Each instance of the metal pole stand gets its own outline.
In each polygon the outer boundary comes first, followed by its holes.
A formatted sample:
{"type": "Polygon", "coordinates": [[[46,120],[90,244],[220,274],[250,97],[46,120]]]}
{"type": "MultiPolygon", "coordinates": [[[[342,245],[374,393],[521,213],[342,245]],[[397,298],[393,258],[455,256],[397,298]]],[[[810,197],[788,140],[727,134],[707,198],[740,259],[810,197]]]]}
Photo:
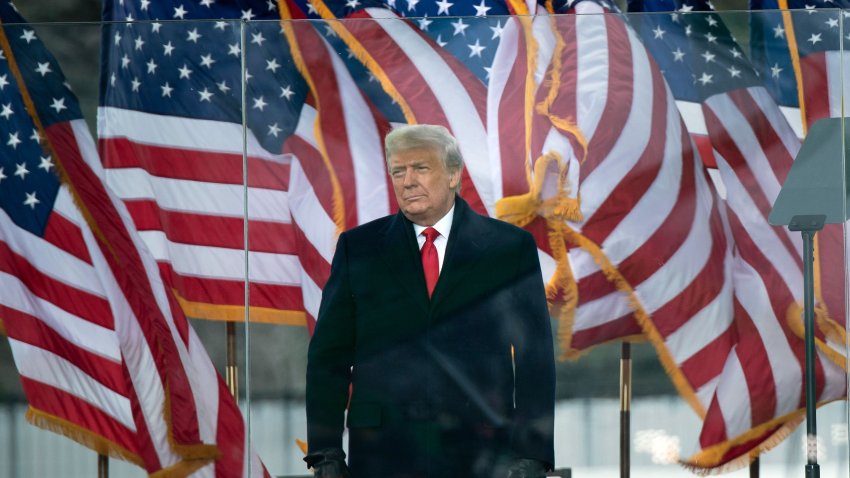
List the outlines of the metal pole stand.
{"type": "Polygon", "coordinates": [[[630,478],[630,408],[632,385],[631,343],[625,342],[621,342],[621,349],[620,372],[620,478],[630,478]]]}
{"type": "Polygon", "coordinates": [[[816,396],[815,369],[814,312],[814,276],[813,272],[814,258],[814,239],[815,233],[823,228],[826,217],[825,215],[799,215],[793,216],[788,226],[790,231],[801,231],[803,242],[804,289],[804,306],[805,348],[806,366],[805,370],[807,447],[807,463],[805,467],[805,478],[819,478],[819,466],[817,462],[816,396]]]}

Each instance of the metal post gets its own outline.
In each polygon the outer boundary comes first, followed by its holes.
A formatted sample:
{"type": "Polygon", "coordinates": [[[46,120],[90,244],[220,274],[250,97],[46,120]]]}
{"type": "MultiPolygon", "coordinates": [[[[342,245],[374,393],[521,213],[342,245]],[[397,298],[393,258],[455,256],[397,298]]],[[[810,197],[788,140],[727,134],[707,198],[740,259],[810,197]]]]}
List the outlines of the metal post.
{"type": "Polygon", "coordinates": [[[9,402],[7,409],[10,426],[9,427],[9,476],[13,478],[21,478],[19,450],[18,446],[22,439],[19,435],[18,419],[21,414],[18,413],[18,408],[13,402],[9,402]]]}
{"type": "Polygon", "coordinates": [[[806,447],[807,463],[805,467],[805,478],[819,478],[819,466],[817,462],[816,392],[814,322],[814,235],[823,228],[826,215],[798,215],[793,217],[788,226],[790,231],[797,231],[801,232],[803,243],[804,289],[804,341],[806,362],[805,367],[806,423],[806,447]]]}
{"type": "Polygon", "coordinates": [[[97,474],[98,478],[109,478],[109,460],[108,455],[98,454],[98,461],[97,474]]]}
{"type": "Polygon", "coordinates": [[[806,443],[807,463],[805,467],[805,478],[819,478],[819,466],[817,462],[816,396],[814,325],[814,282],[813,278],[814,248],[813,240],[816,230],[802,230],[804,257],[804,312],[806,371],[806,428],[807,434],[806,443]]]}
{"type": "Polygon", "coordinates": [[[759,478],[760,468],[760,461],[759,457],[757,457],[750,463],[749,470],[749,478],[759,478]]]}
{"type": "Polygon", "coordinates": [[[627,342],[621,342],[621,348],[620,371],[620,478],[629,478],[630,474],[630,407],[632,383],[631,366],[631,344],[627,342]]]}
{"type": "Polygon", "coordinates": [[[236,337],[236,325],[232,322],[226,322],[226,383],[231,394],[238,404],[238,371],[236,355],[237,354],[236,337]]]}

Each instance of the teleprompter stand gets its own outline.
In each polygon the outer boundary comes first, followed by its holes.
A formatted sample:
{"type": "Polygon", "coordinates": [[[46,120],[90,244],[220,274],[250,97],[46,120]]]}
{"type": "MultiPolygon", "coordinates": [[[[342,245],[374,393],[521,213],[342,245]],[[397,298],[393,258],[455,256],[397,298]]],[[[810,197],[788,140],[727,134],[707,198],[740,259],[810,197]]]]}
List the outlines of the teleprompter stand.
{"type": "Polygon", "coordinates": [[[816,122],[811,128],[777,197],[769,217],[769,223],[773,225],[787,225],[790,231],[800,231],[803,241],[804,287],[805,366],[807,446],[806,478],[819,478],[819,466],[817,461],[816,396],[815,369],[814,310],[814,235],[827,224],[843,224],[848,217],[847,175],[850,171],[845,162],[850,144],[850,123],[843,118],[828,118],[816,122]]]}

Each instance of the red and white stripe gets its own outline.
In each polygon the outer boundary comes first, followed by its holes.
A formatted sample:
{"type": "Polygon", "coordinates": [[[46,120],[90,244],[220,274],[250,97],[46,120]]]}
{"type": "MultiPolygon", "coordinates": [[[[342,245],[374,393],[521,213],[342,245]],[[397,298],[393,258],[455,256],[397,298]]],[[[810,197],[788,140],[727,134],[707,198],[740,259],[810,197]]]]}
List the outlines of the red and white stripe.
{"type": "MultiPolygon", "coordinates": [[[[810,54],[801,58],[800,63],[805,110],[805,120],[808,127],[818,120],[829,117],[838,117],[847,116],[850,108],[846,98],[850,98],[850,55],[845,51],[828,50],[810,54]]],[[[826,225],[822,231],[817,234],[816,239],[821,257],[841,257],[846,255],[843,237],[844,233],[840,225],[826,225]]],[[[823,300],[827,303],[830,314],[830,319],[836,321],[842,329],[846,328],[846,311],[843,289],[839,287],[823,287],[823,300]]],[[[840,267],[821,268],[820,282],[824,284],[838,284],[844,281],[843,272],[840,267]]],[[[827,261],[827,265],[835,265],[827,261]]]]}
{"type": "Polygon", "coordinates": [[[171,300],[154,261],[144,249],[122,204],[103,185],[99,156],[84,121],[52,125],[46,132],[71,183],[97,229],[93,232],[64,185],[57,199],[44,240],[15,227],[5,215],[0,216],[2,245],[0,281],[4,283],[1,310],[30,404],[38,411],[59,418],[104,439],[136,459],[150,474],[189,462],[174,446],[217,445],[222,458],[196,472],[196,476],[243,476],[241,469],[251,467],[256,477],[266,473],[260,461],[245,445],[242,417],[190,326],[171,300]],[[238,455],[236,468],[223,461],[238,455]]]}
{"type": "MultiPolygon", "coordinates": [[[[533,141],[535,155],[557,150],[570,163],[570,189],[579,193],[583,221],[567,223],[598,248],[634,292],[631,298],[607,277],[589,251],[571,244],[568,257],[578,286],[578,307],[575,315],[571,346],[577,350],[639,333],[650,337],[671,372],[680,391],[699,412],[707,408],[721,365],[704,358],[709,355],[726,355],[733,345],[732,320],[731,256],[715,200],[667,86],[638,37],[617,18],[605,15],[570,15],[556,18],[555,28],[563,39],[559,90],[550,110],[557,118],[571,118],[588,143],[586,159],[573,132],[556,128],[544,115],[536,117],[533,141]],[[647,314],[650,320],[636,321],[635,306],[647,314]]],[[[602,8],[588,1],[577,5],[577,13],[602,13],[602,8]]],[[[547,98],[548,89],[538,91],[537,102],[547,98]]]]}
{"type": "Polygon", "coordinates": [[[486,126],[486,109],[487,95],[484,85],[462,63],[440,47],[411,23],[403,20],[391,11],[380,8],[365,8],[345,18],[359,19],[338,25],[352,35],[343,37],[353,50],[368,52],[375,63],[368,65],[376,77],[382,78],[391,83],[398,93],[397,101],[404,101],[413,117],[408,122],[435,124],[446,126],[458,140],[465,163],[462,194],[472,207],[480,213],[493,214],[496,197],[493,190],[486,126]]]}
{"type": "MultiPolygon", "coordinates": [[[[190,396],[196,410],[199,439],[204,443],[215,444],[219,451],[219,458],[192,475],[222,478],[252,476],[270,477],[258,455],[249,446],[243,417],[222,379],[214,367],[201,342],[174,299],[168,278],[163,278],[154,259],[145,246],[143,239],[136,233],[131,216],[117,197],[104,187],[103,194],[108,195],[110,203],[114,208],[113,218],[118,216],[126,238],[131,242],[124,245],[138,252],[138,262],[134,264],[132,259],[112,266],[113,272],[119,268],[150,287],[150,295],[155,301],[167,328],[168,337],[161,337],[160,345],[172,353],[166,372],[171,378],[174,374],[175,353],[182,372],[178,377],[185,377],[190,387],[183,392],[190,396]]],[[[106,173],[100,169],[100,159],[86,125],[81,121],[73,126],[80,151],[87,164],[98,177],[90,179],[101,185],[106,173]]],[[[172,407],[187,405],[172,401],[172,407]]],[[[117,226],[117,220],[108,223],[117,226]]],[[[132,348],[133,341],[126,344],[132,348]]],[[[175,386],[170,380],[169,387],[175,386]]]]}
{"type": "MultiPolygon", "coordinates": [[[[318,313],[322,290],[328,277],[339,231],[327,202],[320,194],[323,185],[327,186],[329,182],[327,172],[316,166],[322,162],[314,132],[316,113],[310,105],[304,105],[295,133],[285,146],[286,150],[292,150],[289,189],[289,204],[296,237],[296,249],[299,260],[304,308],[308,317],[308,326],[312,328],[318,313]]],[[[381,176],[381,183],[359,182],[343,185],[349,189],[373,188],[370,192],[378,198],[359,212],[359,219],[364,222],[374,214],[381,216],[389,214],[392,206],[387,189],[385,167],[381,154],[370,157],[372,164],[363,166],[379,172],[381,176]]],[[[380,137],[373,135],[373,140],[380,142],[380,137]]],[[[363,144],[369,138],[364,136],[363,144]]]]}
{"type": "MultiPolygon", "coordinates": [[[[800,147],[796,134],[764,87],[750,87],[712,96],[703,103],[702,112],[725,191],[729,227],[736,246],[734,274],[736,331],[739,341],[727,358],[706,416],[700,438],[700,448],[722,449],[722,457],[714,463],[704,461],[699,453],[692,458],[693,463],[709,468],[727,465],[737,459],[747,461],[750,451],[763,449],[767,440],[784,426],[796,427],[796,422],[788,420],[806,404],[803,383],[805,356],[802,339],[791,330],[787,315],[792,305],[801,301],[803,287],[800,237],[783,227],[768,225],[767,217],[800,147]],[[755,436],[752,430],[769,422],[776,424],[755,436]]],[[[818,401],[828,401],[845,395],[846,381],[841,365],[818,353],[816,366],[818,401]]],[[[821,264],[825,271],[833,264],[827,261],[821,264]]],[[[837,304],[843,314],[843,304],[837,304]]]]}
{"type": "Polygon", "coordinates": [[[286,156],[269,154],[250,136],[247,144],[248,166],[248,184],[243,185],[242,130],[239,124],[158,115],[103,106],[99,111],[99,146],[106,170],[106,181],[126,204],[142,238],[179,295],[190,302],[240,308],[244,306],[246,278],[250,281],[250,303],[252,307],[299,313],[303,310],[298,262],[288,202],[289,161],[286,156]],[[244,215],[247,211],[249,276],[245,277],[244,215]]]}
{"type": "MultiPolygon", "coordinates": [[[[292,29],[299,55],[303,61],[317,108],[302,113],[302,124],[304,114],[309,115],[316,125],[309,125],[321,134],[320,138],[306,132],[306,128],[301,128],[297,134],[303,139],[309,136],[322,154],[326,155],[329,166],[342,189],[343,208],[345,212],[344,228],[349,228],[389,214],[389,191],[383,156],[383,137],[389,129],[389,124],[372,109],[336,52],[316,30],[312,24],[304,22],[293,22],[286,27],[292,29]]],[[[327,166],[322,170],[317,170],[321,163],[313,166],[314,171],[306,170],[315,183],[328,182],[327,166]]]]}
{"type": "Polygon", "coordinates": [[[500,39],[489,74],[487,85],[487,119],[488,149],[494,198],[498,199],[527,193],[529,188],[526,171],[534,158],[530,156],[532,151],[526,151],[526,138],[529,133],[526,122],[534,110],[535,104],[534,95],[542,82],[554,51],[555,35],[551,27],[550,19],[542,6],[537,6],[537,15],[526,19],[514,16],[505,19],[500,39]],[[529,68],[535,68],[530,79],[528,75],[529,68]],[[527,99],[526,92],[530,88],[532,96],[527,99]]]}
{"type": "Polygon", "coordinates": [[[832,50],[813,53],[801,58],[800,63],[806,117],[806,121],[809,126],[819,119],[830,117],[840,117],[850,110],[850,105],[841,103],[844,98],[850,98],[850,53],[832,50]]]}
{"type": "Polygon", "coordinates": [[[339,231],[388,215],[396,207],[388,180],[383,152],[383,139],[390,125],[368,101],[337,54],[310,22],[293,22],[288,25],[294,40],[291,45],[303,62],[302,67],[310,85],[312,98],[318,106],[319,112],[308,103],[303,106],[295,132],[284,145],[284,151],[290,154],[291,166],[288,198],[300,266],[303,303],[308,319],[308,326],[312,328],[318,313],[322,289],[328,277],[339,231]],[[339,225],[334,221],[336,207],[341,207],[344,212],[343,224],[339,225]],[[337,205],[334,193],[335,186],[342,190],[342,203],[337,205]]]}
{"type": "Polygon", "coordinates": [[[524,194],[528,191],[528,182],[526,178],[526,170],[529,159],[526,150],[526,114],[533,105],[526,104],[528,61],[527,43],[521,19],[514,17],[506,18],[499,45],[495,55],[490,72],[487,93],[487,124],[488,146],[494,198],[524,194]]]}

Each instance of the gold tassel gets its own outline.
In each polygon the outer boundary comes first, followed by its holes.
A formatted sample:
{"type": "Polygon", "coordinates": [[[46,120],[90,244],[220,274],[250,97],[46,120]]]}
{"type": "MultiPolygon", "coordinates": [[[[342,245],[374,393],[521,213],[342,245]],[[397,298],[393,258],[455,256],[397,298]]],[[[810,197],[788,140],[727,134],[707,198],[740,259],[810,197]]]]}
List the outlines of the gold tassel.
{"type": "MultiPolygon", "coordinates": [[[[818,303],[815,308],[815,321],[818,326],[829,339],[841,344],[845,344],[843,330],[836,332],[834,322],[828,318],[826,308],[818,303]]],[[[786,315],[786,322],[793,333],[801,340],[805,340],[805,328],[802,315],[803,313],[803,306],[796,302],[789,305],[786,315]]],[[[842,368],[846,373],[847,369],[846,357],[819,338],[815,335],[815,345],[819,351],[829,358],[832,362],[842,368]]]]}

